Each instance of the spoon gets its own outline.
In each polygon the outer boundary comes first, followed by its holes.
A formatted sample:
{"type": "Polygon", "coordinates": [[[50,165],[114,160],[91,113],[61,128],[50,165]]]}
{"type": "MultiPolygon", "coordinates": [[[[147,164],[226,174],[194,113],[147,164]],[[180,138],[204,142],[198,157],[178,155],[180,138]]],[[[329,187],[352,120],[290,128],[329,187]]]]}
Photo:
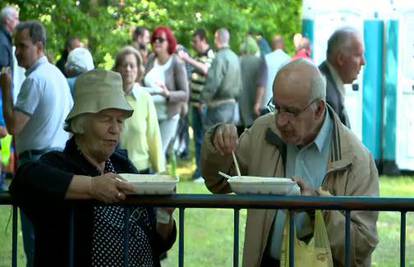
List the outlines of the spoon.
{"type": "Polygon", "coordinates": [[[233,177],[229,175],[220,171],[218,171],[218,174],[228,179],[231,179],[233,177]]]}
{"type": "Polygon", "coordinates": [[[236,169],[237,174],[240,178],[241,175],[240,170],[238,163],[238,162],[234,153],[234,151],[232,151],[232,154],[234,162],[236,169]]]}

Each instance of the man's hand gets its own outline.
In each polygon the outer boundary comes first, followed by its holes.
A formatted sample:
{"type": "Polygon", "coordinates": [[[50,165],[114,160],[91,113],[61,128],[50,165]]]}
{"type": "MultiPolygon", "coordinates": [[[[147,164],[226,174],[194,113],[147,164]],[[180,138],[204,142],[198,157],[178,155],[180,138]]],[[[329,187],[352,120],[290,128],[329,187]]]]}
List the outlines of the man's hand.
{"type": "Polygon", "coordinates": [[[254,108],[253,106],[254,114],[257,116],[255,117],[259,117],[261,113],[261,104],[259,103],[255,103],[254,108]]]}
{"type": "Polygon", "coordinates": [[[231,124],[223,124],[221,125],[220,125],[215,129],[213,139],[212,137],[213,144],[216,150],[218,150],[221,155],[229,155],[234,151],[236,150],[238,143],[238,138],[237,129],[235,125],[231,124]]]}
{"type": "Polygon", "coordinates": [[[2,138],[6,136],[7,136],[8,133],[6,128],[2,126],[0,126],[0,138],[2,138]]]}
{"type": "Polygon", "coordinates": [[[108,203],[118,202],[125,199],[127,194],[131,194],[135,192],[134,187],[119,176],[119,175],[112,173],[106,173],[99,176],[92,177],[91,181],[90,190],[91,197],[98,200],[108,203]]]}
{"type": "Polygon", "coordinates": [[[180,49],[177,53],[180,58],[186,62],[187,62],[190,57],[185,51],[181,50],[180,49]]]}
{"type": "Polygon", "coordinates": [[[11,71],[10,67],[3,67],[1,71],[0,78],[0,87],[1,87],[3,92],[10,92],[11,88],[11,82],[12,80],[11,75],[11,71]]]}
{"type": "Polygon", "coordinates": [[[303,196],[314,196],[318,195],[316,190],[313,189],[308,186],[301,178],[297,177],[292,177],[293,180],[297,182],[297,183],[300,188],[302,197],[303,196]]]}

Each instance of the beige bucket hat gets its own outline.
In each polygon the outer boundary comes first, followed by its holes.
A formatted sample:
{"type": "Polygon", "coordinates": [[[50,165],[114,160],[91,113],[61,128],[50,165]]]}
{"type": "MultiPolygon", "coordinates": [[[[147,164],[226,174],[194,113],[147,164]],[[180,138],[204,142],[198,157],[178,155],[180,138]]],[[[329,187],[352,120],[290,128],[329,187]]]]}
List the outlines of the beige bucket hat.
{"type": "Polygon", "coordinates": [[[75,117],[81,114],[88,113],[97,113],[106,109],[117,109],[125,111],[128,117],[132,116],[133,111],[132,107],[128,104],[123,91],[122,82],[122,78],[120,74],[116,72],[103,70],[93,70],[80,75],[75,82],[74,101],[74,105],[67,117],[65,121],[67,124],[75,117]]]}

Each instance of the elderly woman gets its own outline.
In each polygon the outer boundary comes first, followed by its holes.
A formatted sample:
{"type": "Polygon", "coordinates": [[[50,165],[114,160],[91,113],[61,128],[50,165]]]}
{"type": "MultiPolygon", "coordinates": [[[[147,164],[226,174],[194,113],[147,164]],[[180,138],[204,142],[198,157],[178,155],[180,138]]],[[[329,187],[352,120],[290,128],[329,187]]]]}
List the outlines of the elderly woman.
{"type": "MultiPolygon", "coordinates": [[[[63,152],[51,152],[44,155],[39,161],[26,163],[19,168],[11,187],[11,193],[15,200],[32,221],[35,229],[35,266],[68,266],[69,251],[70,215],[73,206],[74,213],[74,266],[123,266],[124,224],[125,208],[117,206],[104,206],[82,203],[72,206],[71,200],[88,199],[102,201],[108,203],[115,203],[125,199],[126,195],[134,192],[134,188],[116,173],[133,173],[137,172],[122,150],[117,149],[125,118],[131,117],[133,111],[125,99],[122,87],[122,79],[119,74],[111,71],[94,70],[79,76],[75,85],[75,103],[66,120],[66,129],[74,135],[67,143],[63,152]]],[[[128,248],[129,266],[160,266],[159,255],[171,247],[175,240],[175,223],[171,216],[171,210],[162,210],[162,216],[157,216],[153,208],[135,207],[129,218],[128,231],[129,241],[128,248]]]]}
{"type": "Polygon", "coordinates": [[[187,104],[189,93],[187,76],[185,66],[175,53],[177,46],[177,42],[171,30],[166,27],[159,27],[154,30],[151,39],[151,43],[153,48],[154,56],[150,57],[147,66],[147,72],[144,79],[145,86],[157,89],[150,92],[154,97],[160,128],[164,154],[166,153],[168,146],[175,136],[180,116],[180,112],[183,106],[187,104]]]}
{"type": "Polygon", "coordinates": [[[261,91],[263,91],[267,80],[267,72],[265,62],[257,55],[259,52],[259,47],[253,37],[247,36],[243,43],[241,44],[240,49],[241,56],[240,57],[240,63],[242,82],[242,90],[239,97],[240,119],[241,124],[238,128],[239,133],[243,132],[245,128],[249,128],[253,123],[256,117],[260,115],[261,91]]]}
{"type": "Polygon", "coordinates": [[[125,122],[123,132],[121,136],[121,147],[127,150],[129,158],[137,169],[139,173],[161,172],[165,171],[165,158],[162,149],[161,139],[157,116],[153,101],[149,93],[141,87],[139,83],[144,73],[142,59],[139,52],[131,46],[127,46],[120,51],[116,56],[114,70],[121,74],[123,82],[123,89],[127,100],[134,110],[134,112],[130,119],[125,122]]]}

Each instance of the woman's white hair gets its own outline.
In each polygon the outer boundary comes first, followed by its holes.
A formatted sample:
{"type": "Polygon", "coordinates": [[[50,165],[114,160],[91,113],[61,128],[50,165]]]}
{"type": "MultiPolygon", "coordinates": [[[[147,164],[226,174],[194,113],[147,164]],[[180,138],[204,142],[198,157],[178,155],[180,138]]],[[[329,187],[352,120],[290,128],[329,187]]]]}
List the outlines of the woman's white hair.
{"type": "Polygon", "coordinates": [[[81,114],[71,119],[67,124],[65,128],[67,131],[73,133],[74,135],[79,134],[84,134],[85,132],[85,126],[87,125],[90,118],[89,114],[85,113],[83,114],[81,114]]]}

